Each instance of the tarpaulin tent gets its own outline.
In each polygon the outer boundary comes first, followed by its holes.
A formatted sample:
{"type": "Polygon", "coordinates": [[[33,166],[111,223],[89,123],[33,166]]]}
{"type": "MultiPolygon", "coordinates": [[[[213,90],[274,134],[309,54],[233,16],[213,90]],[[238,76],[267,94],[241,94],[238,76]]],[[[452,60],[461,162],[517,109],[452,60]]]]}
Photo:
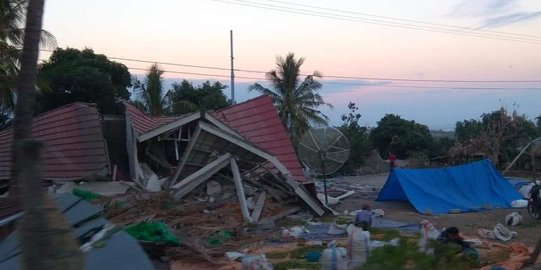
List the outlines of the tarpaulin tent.
{"type": "Polygon", "coordinates": [[[453,167],[434,169],[394,169],[388,178],[386,183],[378,195],[377,201],[409,201],[418,212],[425,214],[440,214],[458,212],[467,212],[497,208],[510,208],[512,201],[521,199],[521,196],[512,186],[494,167],[490,161],[485,159],[480,161],[453,167]]]}

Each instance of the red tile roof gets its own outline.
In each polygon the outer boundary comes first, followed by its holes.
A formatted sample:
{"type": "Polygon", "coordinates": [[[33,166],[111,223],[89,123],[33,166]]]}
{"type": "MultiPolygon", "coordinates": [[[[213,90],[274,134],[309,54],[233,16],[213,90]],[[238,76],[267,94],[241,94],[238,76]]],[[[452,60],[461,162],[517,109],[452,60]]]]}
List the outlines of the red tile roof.
{"type": "Polygon", "coordinates": [[[222,109],[212,113],[215,117],[226,124],[233,130],[238,133],[256,146],[278,158],[290,172],[295,179],[299,181],[306,181],[302,168],[286,131],[272,103],[271,99],[267,96],[262,96],[222,109]]]}
{"type": "Polygon", "coordinates": [[[125,101],[126,110],[126,114],[129,115],[132,120],[132,123],[135,130],[139,135],[144,134],[155,129],[185,117],[181,115],[177,116],[166,116],[152,117],[146,114],[133,105],[125,101]]]}
{"type": "MultiPolygon", "coordinates": [[[[75,180],[95,173],[109,164],[106,147],[99,115],[95,107],[89,104],[76,102],[47,112],[34,117],[32,128],[32,137],[45,141],[46,147],[43,157],[44,165],[44,179],[50,179],[75,180]]],[[[0,179],[10,179],[12,135],[12,128],[0,131],[0,179]]]]}

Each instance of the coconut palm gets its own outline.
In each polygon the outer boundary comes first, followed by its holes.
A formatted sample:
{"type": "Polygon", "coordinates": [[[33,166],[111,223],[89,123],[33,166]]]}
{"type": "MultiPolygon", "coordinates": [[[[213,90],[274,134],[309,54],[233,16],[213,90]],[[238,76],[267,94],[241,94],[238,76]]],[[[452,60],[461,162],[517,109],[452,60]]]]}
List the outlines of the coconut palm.
{"type": "Polygon", "coordinates": [[[14,138],[13,175],[10,196],[18,193],[17,184],[20,184],[21,201],[24,214],[19,225],[22,253],[22,269],[82,269],[84,265],[84,259],[74,239],[70,224],[64,218],[51,199],[45,193],[42,187],[42,165],[41,155],[44,146],[42,142],[30,139],[33,111],[32,107],[36,90],[37,64],[38,60],[40,35],[42,24],[44,5],[44,0],[29,0],[22,53],[20,58],[21,68],[17,82],[18,92],[14,124],[14,138]]]}
{"type": "Polygon", "coordinates": [[[163,115],[164,111],[165,103],[163,83],[162,74],[163,76],[164,71],[159,68],[157,64],[155,64],[150,67],[149,71],[146,76],[144,85],[136,81],[135,88],[139,89],[138,90],[138,100],[144,109],[153,116],[158,116],[163,115]]]}
{"type": "MultiPolygon", "coordinates": [[[[22,27],[25,21],[26,13],[26,9],[28,5],[28,0],[0,0],[0,104],[6,108],[10,109],[14,109],[14,99],[13,90],[16,85],[16,81],[19,65],[18,60],[21,52],[20,49],[22,47],[25,29],[22,27]]],[[[54,48],[56,45],[56,40],[53,35],[46,31],[40,30],[40,45],[47,48],[54,48]]]]}
{"type": "Polygon", "coordinates": [[[328,106],[332,108],[332,105],[326,103],[318,92],[322,88],[322,84],[314,79],[317,77],[321,79],[321,74],[317,71],[301,80],[300,68],[304,62],[304,58],[295,59],[294,53],[289,53],[285,58],[281,57],[277,57],[276,62],[277,68],[266,73],[266,78],[271,83],[272,90],[264,87],[257,82],[249,87],[249,91],[256,91],[271,98],[281,120],[288,132],[294,139],[299,137],[309,128],[311,124],[320,125],[328,125],[328,117],[323,114],[319,109],[320,106],[328,106]]]}

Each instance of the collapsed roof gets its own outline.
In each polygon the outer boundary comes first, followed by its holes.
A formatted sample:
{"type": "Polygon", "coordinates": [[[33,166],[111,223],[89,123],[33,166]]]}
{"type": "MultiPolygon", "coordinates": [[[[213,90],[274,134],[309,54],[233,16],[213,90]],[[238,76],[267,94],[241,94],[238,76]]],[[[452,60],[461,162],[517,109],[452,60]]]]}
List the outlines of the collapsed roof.
{"type": "Polygon", "coordinates": [[[212,178],[228,178],[235,182],[239,200],[245,219],[250,222],[258,221],[249,214],[245,204],[246,197],[243,191],[243,180],[254,185],[265,186],[266,191],[276,200],[280,200],[280,194],[291,192],[299,197],[316,213],[322,215],[326,211],[307,191],[299,182],[306,183],[300,164],[287,134],[269,97],[263,96],[211,113],[203,112],[188,114],[176,117],[152,117],[145,114],[129,103],[125,103],[126,109],[126,142],[132,179],[142,185],[148,187],[151,178],[164,180],[177,199],[184,197],[212,178]],[[226,172],[227,175],[220,175],[219,171],[226,172]],[[224,171],[227,166],[232,170],[224,171]],[[269,186],[278,186],[278,190],[269,186]]]}
{"type": "MultiPolygon", "coordinates": [[[[93,105],[84,103],[76,102],[44,113],[34,117],[32,125],[32,137],[43,141],[47,144],[43,154],[44,172],[44,180],[78,180],[96,173],[108,167],[109,161],[105,141],[103,136],[99,113],[93,105]]],[[[11,165],[11,149],[13,142],[13,127],[0,131],[0,180],[9,180],[11,165]]]]}

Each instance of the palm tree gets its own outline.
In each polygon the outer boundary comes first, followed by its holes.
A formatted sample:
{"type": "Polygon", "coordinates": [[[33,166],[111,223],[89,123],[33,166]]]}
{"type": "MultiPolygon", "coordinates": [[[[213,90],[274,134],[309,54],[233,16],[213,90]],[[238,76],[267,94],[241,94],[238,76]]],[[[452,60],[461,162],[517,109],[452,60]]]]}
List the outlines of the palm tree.
{"type": "Polygon", "coordinates": [[[135,88],[138,88],[138,100],[145,110],[153,116],[158,116],[163,115],[165,103],[162,74],[163,75],[164,71],[159,68],[157,64],[155,64],[150,67],[149,71],[146,76],[144,85],[137,82],[135,84],[135,88]]]}
{"type": "Polygon", "coordinates": [[[316,77],[321,78],[321,74],[317,71],[301,80],[300,68],[304,62],[304,57],[296,60],[293,53],[289,53],[285,58],[281,57],[277,57],[276,61],[277,69],[271,71],[266,73],[266,77],[270,82],[273,89],[268,89],[257,83],[249,87],[249,91],[256,91],[271,98],[281,120],[290,135],[294,139],[298,139],[309,128],[311,124],[322,125],[328,125],[328,117],[323,114],[318,108],[321,106],[328,106],[332,109],[332,105],[325,102],[318,92],[322,87],[322,84],[314,79],[316,77]]]}
{"type": "MultiPolygon", "coordinates": [[[[19,66],[18,60],[21,52],[20,49],[22,47],[25,29],[21,26],[25,23],[26,9],[28,5],[28,0],[0,0],[0,105],[9,109],[14,109],[14,97],[13,90],[17,84],[16,80],[19,66]]],[[[40,42],[43,47],[50,48],[56,47],[56,40],[52,34],[44,30],[40,30],[40,42]]]]}
{"type": "MultiPolygon", "coordinates": [[[[42,142],[30,139],[33,111],[32,107],[36,90],[37,66],[44,6],[44,0],[30,0],[27,9],[26,26],[22,53],[20,59],[21,67],[17,84],[18,92],[14,123],[13,168],[14,177],[12,182],[21,186],[23,216],[19,227],[22,251],[22,269],[82,269],[84,264],[83,258],[74,239],[71,227],[55,206],[54,202],[46,195],[42,187],[42,166],[41,155],[44,146],[42,142]]],[[[17,185],[10,192],[15,191],[17,195],[17,185]]]]}

